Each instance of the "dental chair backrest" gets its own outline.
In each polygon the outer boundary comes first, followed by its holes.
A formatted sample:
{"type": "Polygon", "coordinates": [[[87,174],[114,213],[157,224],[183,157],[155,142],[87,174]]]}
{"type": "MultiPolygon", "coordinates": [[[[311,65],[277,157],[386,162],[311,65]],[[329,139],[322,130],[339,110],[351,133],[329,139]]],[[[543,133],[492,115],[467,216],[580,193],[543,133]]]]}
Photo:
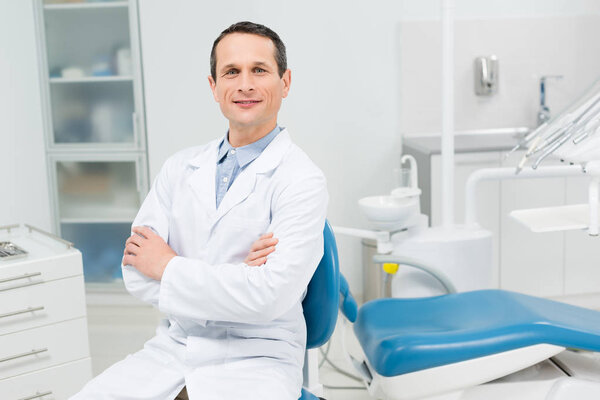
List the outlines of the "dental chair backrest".
{"type": "Polygon", "coordinates": [[[326,343],[333,332],[336,324],[339,302],[340,276],[337,249],[335,239],[332,228],[326,220],[324,230],[324,254],[308,286],[306,295],[303,301],[303,307],[307,328],[307,348],[314,348],[319,347],[326,343]]]}

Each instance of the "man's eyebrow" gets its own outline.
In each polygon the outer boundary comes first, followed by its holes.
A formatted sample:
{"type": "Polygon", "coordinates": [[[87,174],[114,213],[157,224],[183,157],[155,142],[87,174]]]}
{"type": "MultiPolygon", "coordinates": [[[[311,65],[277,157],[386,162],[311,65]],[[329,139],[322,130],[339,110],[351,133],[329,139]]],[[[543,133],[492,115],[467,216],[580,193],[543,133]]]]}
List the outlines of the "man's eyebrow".
{"type": "MultiPolygon", "coordinates": [[[[226,65],[221,68],[221,71],[224,71],[233,68],[239,68],[236,64],[232,63],[226,65]]],[[[269,64],[263,61],[255,61],[253,64],[253,66],[269,67],[269,64]]]]}
{"type": "Polygon", "coordinates": [[[227,70],[231,68],[237,68],[237,65],[232,63],[233,64],[228,64],[222,67],[221,70],[222,71],[227,70]]]}

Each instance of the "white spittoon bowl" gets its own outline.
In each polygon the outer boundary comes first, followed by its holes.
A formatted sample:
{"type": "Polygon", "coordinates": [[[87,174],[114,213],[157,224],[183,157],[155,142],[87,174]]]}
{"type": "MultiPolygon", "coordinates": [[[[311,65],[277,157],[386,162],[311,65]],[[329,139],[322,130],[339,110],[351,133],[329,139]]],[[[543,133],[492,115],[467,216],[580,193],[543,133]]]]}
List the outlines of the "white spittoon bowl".
{"type": "Polygon", "coordinates": [[[407,198],[416,197],[421,195],[421,189],[420,189],[416,187],[399,187],[391,191],[391,196],[397,198],[407,198]]]}
{"type": "Polygon", "coordinates": [[[383,227],[389,224],[401,224],[409,221],[414,215],[419,214],[419,201],[418,196],[406,197],[399,197],[387,195],[385,196],[378,196],[366,197],[359,200],[359,206],[370,222],[374,223],[374,225],[383,227]]]}

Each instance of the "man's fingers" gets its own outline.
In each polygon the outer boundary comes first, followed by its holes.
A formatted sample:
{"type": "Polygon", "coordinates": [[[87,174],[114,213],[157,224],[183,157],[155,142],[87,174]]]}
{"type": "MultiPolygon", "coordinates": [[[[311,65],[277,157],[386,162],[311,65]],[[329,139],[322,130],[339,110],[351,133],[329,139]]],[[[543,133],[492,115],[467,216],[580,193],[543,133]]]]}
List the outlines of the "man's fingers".
{"type": "Polygon", "coordinates": [[[126,245],[132,243],[140,247],[142,246],[143,240],[145,240],[144,238],[136,234],[135,234],[131,236],[126,240],[126,245]]]}
{"type": "Polygon", "coordinates": [[[154,235],[156,235],[153,230],[148,227],[144,226],[137,226],[132,228],[132,231],[143,236],[143,237],[147,239],[154,235]]]}
{"type": "Polygon", "coordinates": [[[274,238],[268,238],[264,239],[260,239],[254,242],[250,250],[252,252],[264,249],[275,245],[278,243],[278,239],[274,238]]]}
{"type": "Polygon", "coordinates": [[[139,249],[140,248],[136,245],[132,243],[130,243],[126,245],[125,250],[126,254],[129,254],[136,255],[139,249]]]}
{"type": "Polygon", "coordinates": [[[128,255],[123,256],[122,265],[133,265],[135,259],[134,257],[136,256],[128,255]]]}
{"type": "Polygon", "coordinates": [[[264,264],[267,260],[267,257],[263,257],[255,260],[251,261],[247,263],[246,264],[250,266],[260,266],[264,264]]]}
{"type": "Polygon", "coordinates": [[[275,247],[273,246],[254,252],[253,252],[251,257],[252,259],[256,259],[264,257],[271,253],[275,250],[275,247]]]}

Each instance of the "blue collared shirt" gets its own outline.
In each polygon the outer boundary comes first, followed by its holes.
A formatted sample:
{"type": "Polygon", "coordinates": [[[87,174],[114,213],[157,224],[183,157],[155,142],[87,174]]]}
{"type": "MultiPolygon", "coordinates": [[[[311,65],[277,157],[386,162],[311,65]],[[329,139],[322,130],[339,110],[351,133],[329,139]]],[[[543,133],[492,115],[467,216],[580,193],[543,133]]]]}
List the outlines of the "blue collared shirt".
{"type": "Polygon", "coordinates": [[[258,157],[277,135],[282,129],[277,125],[271,132],[257,141],[242,147],[234,148],[230,145],[228,138],[228,133],[222,140],[219,145],[217,160],[216,177],[216,206],[218,208],[223,198],[235,179],[243,169],[258,157]]]}

